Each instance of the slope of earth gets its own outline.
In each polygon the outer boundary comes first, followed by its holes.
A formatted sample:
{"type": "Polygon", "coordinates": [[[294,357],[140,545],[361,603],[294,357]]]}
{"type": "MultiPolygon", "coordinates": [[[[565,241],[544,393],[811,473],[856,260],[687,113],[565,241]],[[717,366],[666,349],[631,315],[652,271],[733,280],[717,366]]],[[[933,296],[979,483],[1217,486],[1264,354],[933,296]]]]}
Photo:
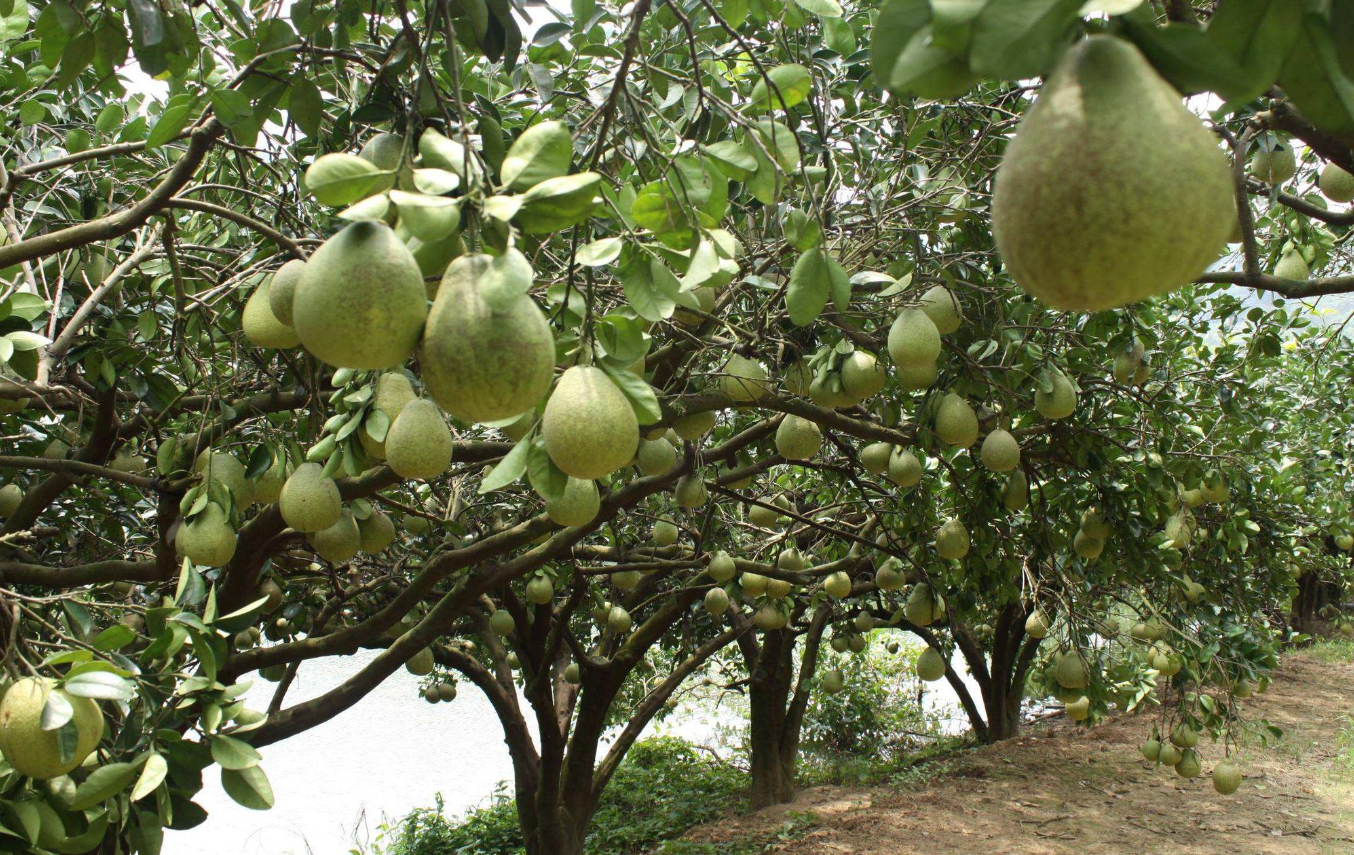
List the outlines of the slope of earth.
{"type": "Polygon", "coordinates": [[[1269,692],[1245,702],[1248,721],[1263,718],[1284,730],[1284,738],[1265,749],[1252,736],[1243,741],[1240,758],[1246,777],[1238,793],[1227,798],[1216,794],[1207,775],[1223,754],[1219,745],[1201,743],[1205,774],[1194,780],[1182,780],[1170,769],[1146,764],[1136,749],[1152,728],[1147,716],[1124,716],[1088,731],[1060,722],[1008,743],[977,749],[945,762],[926,779],[865,788],[820,787],[803,792],[797,802],[694,831],[686,839],[694,843],[773,835],[789,816],[811,812],[817,825],[801,838],[767,850],[792,855],[973,855],[1146,855],[1163,852],[1182,855],[1326,855],[1354,853],[1354,667],[1347,645],[1288,655],[1269,692]]]}

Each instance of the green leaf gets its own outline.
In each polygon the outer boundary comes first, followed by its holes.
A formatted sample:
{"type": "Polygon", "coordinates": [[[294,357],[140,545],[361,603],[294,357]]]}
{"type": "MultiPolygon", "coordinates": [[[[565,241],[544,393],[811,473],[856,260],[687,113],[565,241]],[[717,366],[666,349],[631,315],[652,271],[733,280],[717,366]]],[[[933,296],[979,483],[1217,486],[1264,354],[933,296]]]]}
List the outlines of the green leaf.
{"type": "Polygon", "coordinates": [[[322,96],[319,89],[309,77],[299,74],[293,78],[288,99],[288,114],[307,137],[318,137],[324,117],[322,96]]]}
{"type": "Polygon", "coordinates": [[[500,171],[504,186],[511,190],[524,191],[547,179],[562,176],[568,172],[573,156],[573,141],[568,129],[562,122],[549,121],[539,123],[527,129],[512,145],[505,156],[500,171]]]}
{"type": "Polygon", "coordinates": [[[446,169],[434,168],[420,168],[413,171],[414,184],[417,190],[423,193],[433,195],[442,195],[453,192],[461,185],[461,178],[457,173],[446,169]]]}
{"type": "Polygon", "coordinates": [[[137,801],[151,794],[164,780],[168,771],[168,764],[164,757],[158,753],[153,752],[147,758],[142,767],[141,773],[132,791],[131,797],[132,801],[137,801]]]}
{"type": "Polygon", "coordinates": [[[400,211],[400,221],[415,237],[428,242],[438,241],[456,231],[460,224],[460,201],[449,197],[405,192],[391,189],[388,196],[400,211]]]}
{"type": "Polygon", "coordinates": [[[51,343],[50,339],[42,335],[24,330],[18,330],[6,334],[6,339],[12,344],[15,351],[22,352],[36,350],[51,343]]]}
{"type": "Polygon", "coordinates": [[[377,191],[389,174],[359,156],[345,153],[330,153],[317,158],[306,170],[304,181],[305,187],[321,204],[334,207],[347,206],[377,191]]]}
{"type": "Polygon", "coordinates": [[[1280,74],[1278,82],[1307,119],[1324,131],[1341,134],[1354,133],[1354,83],[1341,66],[1323,17],[1310,13],[1304,19],[1301,33],[1280,74]]]}
{"type": "Polygon", "coordinates": [[[525,255],[515,248],[509,248],[505,253],[492,259],[481,278],[480,285],[481,295],[491,307],[500,310],[507,310],[518,300],[528,293],[533,283],[534,275],[531,265],[525,255]]]}
{"type": "Polygon", "coordinates": [[[20,37],[27,32],[30,21],[30,14],[27,0],[13,0],[13,5],[8,13],[0,17],[0,42],[6,42],[20,37]]]}
{"type": "Polygon", "coordinates": [[[716,167],[730,179],[736,181],[746,181],[758,168],[757,158],[735,140],[722,140],[701,149],[715,162],[716,167]]]}
{"type": "Polygon", "coordinates": [[[240,770],[222,769],[221,780],[223,787],[233,800],[244,807],[255,810],[266,810],[274,805],[274,795],[268,779],[261,766],[254,766],[249,768],[240,770]]]}
{"type": "Polygon", "coordinates": [[[830,254],[826,256],[829,279],[829,284],[832,301],[835,309],[840,312],[844,312],[849,309],[852,290],[852,280],[837,260],[830,254]]]}
{"type": "Polygon", "coordinates": [[[243,741],[227,736],[219,735],[212,738],[210,742],[211,753],[214,761],[224,769],[235,770],[242,770],[257,766],[261,761],[261,757],[256,749],[243,741]]]}
{"type": "Polygon", "coordinates": [[[599,364],[630,402],[640,425],[652,424],[662,419],[662,410],[657,397],[651,385],[643,378],[624,368],[616,367],[604,361],[599,364]]]}
{"type": "Polygon", "coordinates": [[[527,472],[528,480],[534,490],[546,501],[557,501],[562,495],[567,483],[567,476],[556,467],[546,451],[543,443],[538,436],[531,444],[527,464],[527,472]]]}
{"type": "Polygon", "coordinates": [[[576,255],[577,264],[587,267],[596,267],[610,264],[619,258],[624,242],[622,238],[613,237],[600,239],[587,244],[579,249],[576,255]]]}
{"type": "Polygon", "coordinates": [[[842,18],[828,18],[822,22],[822,27],[826,44],[830,48],[843,56],[849,56],[855,53],[858,47],[858,42],[855,31],[850,24],[842,18]]]}
{"type": "Polygon", "coordinates": [[[101,632],[92,642],[92,646],[101,651],[111,651],[120,649],[135,640],[136,636],[134,632],[124,624],[118,623],[110,626],[101,632]]]}
{"type": "Polygon", "coordinates": [[[72,705],[61,692],[49,692],[40,715],[40,728],[44,731],[53,731],[63,726],[73,718],[74,710],[72,705]]]}
{"type": "Polygon", "coordinates": [[[1002,79],[1016,79],[1040,76],[1050,68],[1075,34],[1081,0],[990,0],[974,22],[969,54],[969,67],[981,76],[1002,79]]]}
{"type": "Polygon", "coordinates": [[[804,101],[812,91],[812,78],[807,68],[797,64],[786,64],[770,69],[765,76],[758,79],[751,92],[749,109],[763,112],[778,108],[785,110],[795,106],[804,101]]]}
{"type": "Polygon", "coordinates": [[[680,282],[660,260],[641,251],[627,264],[618,271],[617,275],[622,284],[627,301],[643,319],[656,323],[671,316],[676,307],[676,296],[680,289],[680,282]]]}
{"type": "Polygon", "coordinates": [[[1187,95],[1205,91],[1214,91],[1226,99],[1244,98],[1254,87],[1244,71],[1231,56],[1210,39],[1202,28],[1187,24],[1173,24],[1163,27],[1140,24],[1131,18],[1125,20],[1126,32],[1158,71],[1180,92],[1187,95]]]}
{"type": "Polygon", "coordinates": [[[789,208],[785,213],[782,223],[782,231],[786,241],[793,248],[802,252],[813,248],[821,244],[823,236],[819,222],[797,208],[789,208]]]}
{"type": "Polygon", "coordinates": [[[503,488],[515,482],[526,472],[531,443],[529,439],[522,439],[489,473],[482,481],[478,491],[481,495],[503,488]]]}
{"type": "Polygon", "coordinates": [[[806,11],[824,18],[840,18],[843,14],[843,10],[836,0],[794,0],[795,4],[806,11]]]}
{"type": "Polygon", "coordinates": [[[68,679],[63,686],[67,693],[80,697],[102,700],[113,700],[128,701],[135,697],[135,687],[132,682],[116,674],[96,671],[82,673],[68,679]]]}
{"type": "Polygon", "coordinates": [[[804,326],[813,323],[827,304],[830,290],[830,278],[826,254],[819,248],[802,253],[792,270],[785,294],[786,307],[791,321],[795,326],[804,326]]]}
{"type": "Polygon", "coordinates": [[[1254,91],[1234,94],[1235,100],[1248,100],[1261,94],[1278,76],[1302,28],[1302,4],[1284,0],[1228,0],[1219,6],[1207,25],[1206,35],[1211,42],[1225,52],[1246,72],[1254,86],[1254,91]]]}
{"type": "Polygon", "coordinates": [[[192,106],[188,104],[181,104],[169,108],[162,114],[150,131],[146,139],[146,145],[149,150],[165,145],[179,135],[188,124],[192,116],[192,106]]]}
{"type": "Polygon", "coordinates": [[[71,807],[75,810],[83,810],[105,801],[128,787],[136,777],[137,768],[133,763],[120,762],[107,764],[96,769],[77,787],[71,807]]]}

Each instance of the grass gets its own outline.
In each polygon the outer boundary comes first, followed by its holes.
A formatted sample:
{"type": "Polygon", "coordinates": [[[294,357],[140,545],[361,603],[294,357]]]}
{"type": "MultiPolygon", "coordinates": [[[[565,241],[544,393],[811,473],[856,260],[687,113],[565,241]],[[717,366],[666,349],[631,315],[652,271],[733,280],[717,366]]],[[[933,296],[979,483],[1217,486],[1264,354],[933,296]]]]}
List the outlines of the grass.
{"type": "Polygon", "coordinates": [[[704,842],[677,840],[666,841],[648,855],[757,855],[774,850],[782,844],[802,838],[818,825],[818,818],[811,812],[791,812],[786,820],[770,835],[760,834],[747,835],[716,842],[704,842]]]}
{"type": "Polygon", "coordinates": [[[1349,663],[1354,662],[1354,639],[1332,637],[1320,639],[1304,650],[1304,654],[1318,661],[1328,663],[1349,663]]]}

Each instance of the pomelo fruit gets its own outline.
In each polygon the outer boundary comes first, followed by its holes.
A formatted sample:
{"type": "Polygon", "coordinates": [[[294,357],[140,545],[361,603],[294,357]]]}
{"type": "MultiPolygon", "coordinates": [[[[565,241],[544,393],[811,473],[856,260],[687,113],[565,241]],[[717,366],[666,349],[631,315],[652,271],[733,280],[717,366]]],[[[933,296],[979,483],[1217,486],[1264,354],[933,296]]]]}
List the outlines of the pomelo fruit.
{"type": "Polygon", "coordinates": [[[246,338],[257,347],[286,349],[294,347],[301,342],[296,331],[276,317],[271,309],[270,296],[270,280],[264,279],[254,290],[247,300],[242,312],[241,325],[246,338]]]}
{"type": "Polygon", "coordinates": [[[604,477],[626,465],[634,458],[639,440],[638,421],[628,400],[603,370],[589,366],[575,366],[568,369],[559,380],[546,405],[542,418],[542,435],[547,453],[558,468],[573,477],[591,480],[604,477]]]}
{"type": "Polygon", "coordinates": [[[390,428],[385,441],[385,448],[388,466],[400,477],[422,480],[430,480],[445,472],[451,462],[454,443],[444,418],[434,403],[428,399],[416,399],[406,404],[390,428]]]}
{"type": "Polygon", "coordinates": [[[103,714],[94,700],[69,694],[57,687],[56,682],[48,678],[25,677],[13,682],[0,700],[0,752],[12,767],[22,775],[37,779],[49,779],[63,775],[79,767],[98,745],[104,730],[103,714]],[[41,726],[42,713],[49,695],[54,691],[60,693],[73,709],[72,721],[76,729],[76,743],[69,759],[62,763],[57,730],[43,730],[41,726]]]}
{"type": "Polygon", "coordinates": [[[339,518],[342,508],[342,500],[336,483],[323,474],[323,468],[319,463],[307,462],[299,466],[285,482],[279,500],[279,509],[285,522],[296,531],[305,533],[318,532],[334,524],[339,518]]]}

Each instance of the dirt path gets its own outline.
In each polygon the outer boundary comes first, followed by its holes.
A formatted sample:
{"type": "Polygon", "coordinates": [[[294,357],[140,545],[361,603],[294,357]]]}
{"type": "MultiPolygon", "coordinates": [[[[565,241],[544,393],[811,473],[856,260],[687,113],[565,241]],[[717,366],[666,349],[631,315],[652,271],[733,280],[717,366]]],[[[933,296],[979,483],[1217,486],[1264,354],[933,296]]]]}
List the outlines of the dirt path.
{"type": "Polygon", "coordinates": [[[1141,761],[1136,749],[1150,728],[1144,717],[1125,717],[1088,732],[1057,725],[1035,735],[973,751],[953,760],[929,780],[856,789],[829,787],[808,790],[794,803],[690,834],[695,841],[770,832],[793,812],[812,811],[819,824],[804,837],[773,850],[788,855],[910,855],[1346,855],[1354,850],[1354,663],[1327,661],[1305,652],[1287,657],[1269,692],[1247,703],[1250,718],[1264,717],[1285,731],[1283,740],[1269,748],[1250,746],[1241,757],[1246,777],[1239,792],[1227,798],[1216,794],[1207,775],[1222,752],[1217,745],[1201,744],[1206,774],[1190,781],[1141,761]]]}

